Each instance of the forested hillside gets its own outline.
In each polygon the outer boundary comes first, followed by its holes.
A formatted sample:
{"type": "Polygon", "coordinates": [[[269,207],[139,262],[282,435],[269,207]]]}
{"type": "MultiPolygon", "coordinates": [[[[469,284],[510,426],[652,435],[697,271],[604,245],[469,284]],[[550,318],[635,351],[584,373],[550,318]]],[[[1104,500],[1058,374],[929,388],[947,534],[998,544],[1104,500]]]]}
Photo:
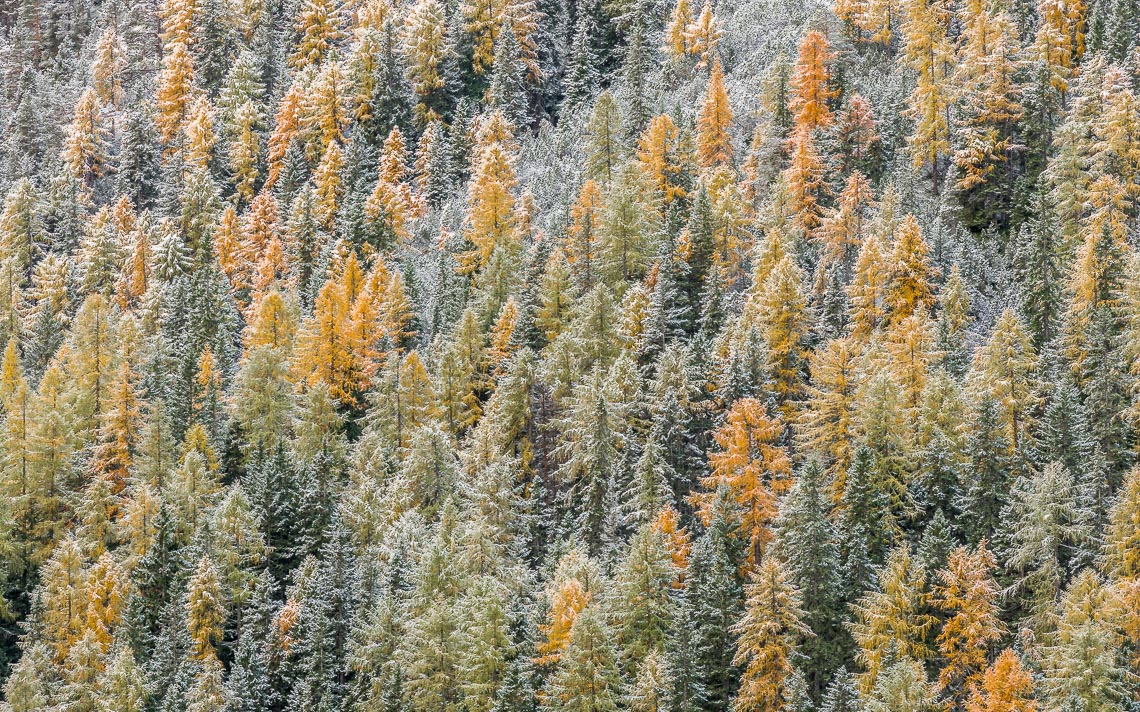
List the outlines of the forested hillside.
{"type": "Polygon", "coordinates": [[[164,0],[0,0],[0,711],[13,712],[1117,712],[1140,711],[1140,1],[1134,0],[164,0]]]}

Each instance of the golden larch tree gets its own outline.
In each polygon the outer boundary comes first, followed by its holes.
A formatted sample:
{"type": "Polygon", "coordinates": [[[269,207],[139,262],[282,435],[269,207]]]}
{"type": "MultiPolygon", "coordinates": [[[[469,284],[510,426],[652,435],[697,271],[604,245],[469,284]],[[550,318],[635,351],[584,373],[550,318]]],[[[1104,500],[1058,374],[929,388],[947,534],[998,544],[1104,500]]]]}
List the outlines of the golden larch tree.
{"type": "Polygon", "coordinates": [[[1034,684],[1032,675],[1023,666],[1020,659],[1013,649],[1006,648],[985,671],[980,680],[971,690],[965,705],[966,712],[1037,712],[1038,706],[1033,698],[1034,684]]]}
{"type": "Polygon", "coordinates": [[[707,86],[706,95],[699,112],[697,126],[697,143],[698,159],[701,166],[706,168],[719,164],[731,164],[733,153],[729,132],[733,116],[726,89],[720,60],[718,56],[714,61],[707,86]]]}
{"type": "Polygon", "coordinates": [[[712,434],[718,449],[709,454],[710,475],[701,479],[702,491],[692,495],[690,499],[704,522],[711,521],[718,488],[726,486],[740,518],[736,536],[748,543],[747,564],[752,569],[759,564],[765,548],[772,538],[771,526],[777,515],[778,497],[789,489],[791,482],[792,464],[786,451],[780,444],[785,425],[777,418],[768,416],[765,406],[756,398],[743,398],[734,403],[723,425],[712,434]]]}
{"type": "Polygon", "coordinates": [[[997,566],[996,558],[982,541],[973,552],[961,547],[951,552],[946,567],[938,572],[938,581],[934,587],[934,604],[948,616],[937,638],[939,654],[945,662],[938,679],[940,687],[952,700],[961,701],[983,679],[990,648],[1007,633],[1000,616],[999,599],[1001,592],[993,574],[997,566]]]}
{"type": "Polygon", "coordinates": [[[829,103],[838,93],[830,87],[831,77],[829,65],[835,59],[825,35],[817,30],[813,30],[806,33],[799,46],[799,56],[791,81],[792,96],[790,109],[794,112],[796,128],[812,130],[829,126],[833,119],[829,103]]]}
{"type": "Polygon", "coordinates": [[[787,680],[793,671],[792,658],[798,638],[813,636],[812,630],[802,621],[805,617],[800,594],[776,557],[766,556],[746,589],[745,615],[732,628],[739,637],[733,664],[744,667],[740,687],[733,701],[733,709],[739,712],[780,712],[786,709],[787,680]]]}

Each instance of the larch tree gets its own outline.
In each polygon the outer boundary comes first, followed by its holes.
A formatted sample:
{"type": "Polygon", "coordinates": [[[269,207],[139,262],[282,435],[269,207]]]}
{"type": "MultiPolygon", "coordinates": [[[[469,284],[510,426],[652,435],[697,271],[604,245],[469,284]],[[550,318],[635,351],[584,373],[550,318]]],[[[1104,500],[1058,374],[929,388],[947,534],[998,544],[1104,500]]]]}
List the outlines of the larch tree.
{"type": "Polygon", "coordinates": [[[480,267],[486,264],[496,247],[512,248],[517,236],[516,200],[513,192],[517,183],[510,147],[491,125],[497,118],[492,115],[479,140],[468,189],[470,206],[467,221],[466,236],[475,248],[470,260],[470,268],[480,267]]]}
{"type": "Polygon", "coordinates": [[[677,199],[686,197],[688,193],[684,186],[686,165],[689,157],[680,131],[673,120],[667,115],[663,114],[652,119],[638,141],[637,158],[659,198],[663,206],[667,206],[677,199]]]}
{"type": "Polygon", "coordinates": [[[76,178],[89,188],[95,178],[102,174],[106,157],[105,132],[97,95],[94,89],[88,88],[77,102],[73,121],[67,128],[62,158],[76,178]]]}
{"type": "Polygon", "coordinates": [[[294,29],[299,36],[296,46],[289,58],[290,65],[301,69],[313,65],[319,66],[341,38],[341,23],[339,15],[340,9],[336,0],[306,0],[301,5],[294,23],[294,29]]]}
{"type": "Polygon", "coordinates": [[[788,256],[779,261],[765,281],[762,290],[757,297],[758,323],[767,346],[770,372],[779,405],[786,419],[794,414],[801,391],[806,361],[805,341],[808,330],[808,317],[806,299],[803,293],[804,272],[788,256]]]}
{"type": "Polygon", "coordinates": [[[795,130],[787,143],[791,155],[789,163],[783,174],[783,179],[787,188],[787,197],[792,214],[792,221],[806,236],[812,236],[816,228],[820,225],[823,209],[821,203],[829,191],[826,179],[826,162],[817,147],[811,131],[804,126],[795,130]]]}
{"type": "Polygon", "coordinates": [[[1037,61],[1044,63],[1048,69],[1052,86],[1062,96],[1062,104],[1069,87],[1069,81],[1074,75],[1079,61],[1084,52],[1088,8],[1084,0],[1039,0],[1038,13],[1041,19],[1032,46],[1033,55],[1037,61]]]}
{"type": "Polygon", "coordinates": [[[1020,659],[1013,649],[1007,648],[1001,652],[990,666],[986,669],[979,682],[971,689],[964,709],[968,712],[1036,712],[1039,708],[1033,697],[1034,683],[1032,675],[1025,668],[1020,659]]]}
{"type": "Polygon", "coordinates": [[[732,628],[738,636],[737,651],[733,663],[743,668],[741,687],[733,701],[733,709],[743,712],[777,712],[785,708],[788,680],[793,671],[792,659],[797,637],[814,634],[803,622],[804,616],[800,595],[777,558],[769,556],[761,562],[746,590],[745,616],[732,628]]]}
{"type": "Polygon", "coordinates": [[[939,653],[946,662],[939,675],[939,686],[952,699],[962,701],[983,679],[990,648],[1005,634],[1005,627],[999,617],[999,587],[992,574],[997,565],[996,559],[983,542],[972,552],[960,547],[951,552],[946,568],[939,571],[934,590],[934,604],[949,616],[943,624],[937,639],[939,653]]]}
{"type": "Polygon", "coordinates": [[[916,219],[909,214],[902,220],[895,237],[895,247],[888,266],[885,299],[892,322],[902,321],[919,309],[931,310],[935,301],[933,281],[938,277],[937,269],[929,261],[929,249],[916,219]]]}
{"type": "Polygon", "coordinates": [[[876,687],[879,676],[887,670],[893,654],[914,661],[924,661],[934,653],[928,644],[928,636],[938,620],[928,612],[929,593],[926,583],[926,571],[920,562],[916,560],[908,544],[903,544],[893,550],[878,575],[878,586],[851,605],[854,620],[848,625],[859,649],[855,656],[864,670],[860,678],[861,691],[869,692],[876,687]]]}
{"type": "Polygon", "coordinates": [[[185,123],[188,119],[192,102],[196,95],[194,67],[191,55],[185,44],[179,42],[173,46],[163,60],[163,69],[159,76],[156,98],[156,106],[158,113],[155,118],[155,124],[164,143],[170,146],[182,133],[185,123]]]}
{"type": "Polygon", "coordinates": [[[813,30],[806,33],[799,47],[799,57],[795,67],[791,82],[792,94],[791,105],[797,129],[813,130],[828,127],[833,119],[830,103],[836,95],[836,91],[832,89],[829,65],[835,59],[825,35],[819,31],[813,30]]]}
{"type": "Polygon", "coordinates": [[[719,164],[731,164],[733,155],[730,131],[733,115],[728,96],[724,86],[723,73],[719,57],[714,60],[708,82],[705,98],[701,105],[697,123],[697,145],[698,161],[702,167],[707,168],[719,164]]]}
{"type": "Polygon", "coordinates": [[[612,634],[604,619],[594,607],[588,607],[575,618],[568,643],[559,660],[557,668],[550,680],[546,691],[550,708],[556,712],[617,712],[621,699],[621,682],[612,634]]]}
{"type": "Polygon", "coordinates": [[[1004,434],[1012,452],[1018,452],[1028,444],[1024,440],[1034,421],[1033,411],[1039,400],[1036,386],[1037,356],[1021,322],[1011,310],[1006,310],[999,319],[987,344],[976,353],[971,375],[972,387],[989,394],[1000,408],[1004,434]]]}
{"type": "Polygon", "coordinates": [[[1013,19],[1006,13],[990,7],[980,0],[973,0],[962,5],[963,40],[959,53],[957,71],[964,92],[959,101],[964,105],[965,116],[959,121],[957,142],[960,147],[952,157],[961,175],[955,186],[965,191],[1009,177],[1006,166],[1017,146],[1014,140],[1014,127],[1024,110],[1020,102],[1020,88],[1015,81],[1021,49],[1013,19]],[[1006,176],[999,174],[998,168],[1005,168],[1006,176]]]}
{"type": "Polygon", "coordinates": [[[854,454],[857,430],[856,401],[860,372],[858,346],[851,337],[832,339],[826,346],[814,352],[811,361],[811,383],[806,389],[807,403],[800,416],[797,433],[806,448],[822,457],[833,480],[833,498],[837,500],[843,493],[846,473],[854,454]]]}
{"type": "Polygon", "coordinates": [[[728,489],[739,524],[735,535],[748,544],[747,561],[752,568],[759,565],[767,545],[772,539],[771,526],[777,515],[777,497],[788,490],[791,483],[791,462],[786,452],[779,444],[785,427],[780,420],[768,415],[762,402],[746,397],[734,403],[723,425],[712,435],[719,449],[709,454],[710,475],[702,479],[703,491],[692,495],[692,501],[705,522],[711,521],[718,490],[723,485],[728,489]]]}
{"type": "Polygon", "coordinates": [[[942,0],[909,0],[905,3],[906,21],[903,27],[903,53],[900,57],[916,75],[916,84],[909,97],[907,116],[915,121],[914,130],[907,139],[915,167],[930,166],[934,192],[938,193],[941,163],[951,152],[951,136],[950,109],[954,101],[953,93],[954,85],[950,80],[954,64],[954,50],[948,35],[951,13],[942,0]]]}
{"type": "Polygon", "coordinates": [[[684,34],[687,54],[697,57],[697,68],[705,68],[711,66],[717,55],[716,50],[722,33],[710,2],[706,1],[696,19],[686,27],[684,34]]]}

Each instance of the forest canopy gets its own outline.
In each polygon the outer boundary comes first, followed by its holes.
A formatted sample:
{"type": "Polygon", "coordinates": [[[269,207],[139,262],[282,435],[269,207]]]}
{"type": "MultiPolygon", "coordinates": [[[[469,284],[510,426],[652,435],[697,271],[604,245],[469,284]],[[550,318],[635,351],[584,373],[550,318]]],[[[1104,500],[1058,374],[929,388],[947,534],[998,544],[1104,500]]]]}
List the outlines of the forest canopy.
{"type": "Polygon", "coordinates": [[[0,712],[1136,712],[1140,698],[1140,0],[0,0],[0,712]]]}

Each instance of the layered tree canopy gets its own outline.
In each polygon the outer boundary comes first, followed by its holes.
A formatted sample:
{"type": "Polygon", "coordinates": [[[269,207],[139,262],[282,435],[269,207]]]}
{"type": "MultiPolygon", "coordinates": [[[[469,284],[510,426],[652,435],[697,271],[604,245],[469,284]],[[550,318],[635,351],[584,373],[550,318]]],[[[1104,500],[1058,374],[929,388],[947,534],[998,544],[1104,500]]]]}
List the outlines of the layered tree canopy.
{"type": "Polygon", "coordinates": [[[0,712],[1131,712],[1140,703],[1140,3],[1123,0],[7,0],[0,16],[0,712]]]}

